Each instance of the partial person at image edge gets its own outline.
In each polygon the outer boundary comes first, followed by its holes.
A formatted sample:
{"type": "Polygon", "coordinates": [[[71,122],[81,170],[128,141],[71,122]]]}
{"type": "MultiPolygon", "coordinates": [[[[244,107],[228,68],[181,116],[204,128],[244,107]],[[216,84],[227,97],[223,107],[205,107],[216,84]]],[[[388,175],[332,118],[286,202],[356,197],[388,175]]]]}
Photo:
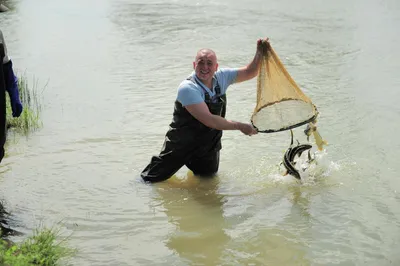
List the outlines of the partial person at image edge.
{"type": "Polygon", "coordinates": [[[23,108],[22,104],[20,100],[18,84],[18,80],[13,70],[13,64],[11,59],[8,55],[7,52],[7,48],[3,34],[1,30],[0,31],[0,43],[2,43],[4,47],[5,57],[4,55],[3,62],[3,70],[5,82],[5,86],[6,90],[8,93],[10,98],[10,102],[12,110],[12,116],[14,117],[18,117],[22,114],[23,108]]]}

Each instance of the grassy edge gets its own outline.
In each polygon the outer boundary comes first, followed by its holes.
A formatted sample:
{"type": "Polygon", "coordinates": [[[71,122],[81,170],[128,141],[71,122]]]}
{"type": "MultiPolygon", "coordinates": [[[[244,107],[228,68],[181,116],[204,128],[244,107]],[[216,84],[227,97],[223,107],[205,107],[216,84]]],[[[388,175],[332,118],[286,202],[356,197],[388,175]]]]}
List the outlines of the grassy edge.
{"type": "Polygon", "coordinates": [[[7,94],[6,99],[6,110],[7,128],[11,128],[16,131],[25,135],[27,135],[32,132],[41,128],[43,124],[40,118],[41,113],[42,109],[42,105],[41,101],[43,92],[47,85],[47,83],[40,92],[37,87],[37,80],[34,79],[32,84],[29,83],[26,74],[18,76],[18,84],[20,99],[23,106],[23,111],[19,117],[13,117],[12,112],[10,100],[7,94]]]}
{"type": "Polygon", "coordinates": [[[21,243],[17,244],[4,240],[0,240],[0,264],[3,265],[23,266],[28,265],[39,265],[54,266],[58,265],[65,260],[67,260],[76,254],[76,250],[69,247],[67,244],[69,237],[62,237],[60,233],[60,229],[55,227],[51,228],[40,226],[35,230],[33,235],[29,237],[21,243]]]}

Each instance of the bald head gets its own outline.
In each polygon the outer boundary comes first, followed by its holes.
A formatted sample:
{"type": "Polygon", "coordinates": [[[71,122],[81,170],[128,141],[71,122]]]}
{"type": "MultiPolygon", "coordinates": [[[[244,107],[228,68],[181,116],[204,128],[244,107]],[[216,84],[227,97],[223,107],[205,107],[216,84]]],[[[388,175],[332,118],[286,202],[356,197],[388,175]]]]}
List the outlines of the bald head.
{"type": "Polygon", "coordinates": [[[215,59],[215,62],[217,62],[217,58],[216,54],[213,50],[206,48],[202,48],[204,49],[201,49],[197,52],[195,60],[197,62],[200,58],[215,59]]]}
{"type": "Polygon", "coordinates": [[[195,72],[197,76],[204,84],[210,88],[211,88],[213,75],[217,70],[218,66],[217,59],[215,52],[210,49],[204,48],[198,51],[196,55],[195,61],[193,62],[193,66],[195,70],[195,72]]]}

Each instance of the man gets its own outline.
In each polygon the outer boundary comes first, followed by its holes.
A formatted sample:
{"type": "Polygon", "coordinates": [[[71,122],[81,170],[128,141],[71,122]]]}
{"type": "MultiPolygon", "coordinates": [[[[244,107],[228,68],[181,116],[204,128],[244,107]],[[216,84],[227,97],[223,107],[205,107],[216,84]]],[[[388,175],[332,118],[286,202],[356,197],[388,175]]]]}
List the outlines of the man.
{"type": "Polygon", "coordinates": [[[218,172],[219,164],[219,153],[221,149],[222,130],[238,130],[249,136],[257,134],[257,130],[249,123],[243,123],[225,119],[226,107],[227,100],[226,95],[227,88],[232,84],[249,80],[258,75],[259,68],[262,57],[264,47],[269,47],[268,39],[258,39],[256,53],[253,60],[243,68],[230,68],[218,69],[217,55],[211,49],[203,49],[199,50],[193,63],[194,72],[185,80],[179,86],[172,120],[160,154],[152,157],[150,162],[141,173],[142,180],[152,183],[164,181],[169,178],[185,164],[196,176],[211,176],[218,172]]]}

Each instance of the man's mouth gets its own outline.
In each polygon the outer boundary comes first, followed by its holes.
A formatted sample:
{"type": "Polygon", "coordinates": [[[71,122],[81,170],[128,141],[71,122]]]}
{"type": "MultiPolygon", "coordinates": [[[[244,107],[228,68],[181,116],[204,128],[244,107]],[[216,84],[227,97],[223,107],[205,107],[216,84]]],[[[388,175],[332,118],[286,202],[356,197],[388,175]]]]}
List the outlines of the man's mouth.
{"type": "Polygon", "coordinates": [[[204,75],[209,74],[209,71],[202,71],[204,70],[200,71],[200,73],[204,75]]]}

